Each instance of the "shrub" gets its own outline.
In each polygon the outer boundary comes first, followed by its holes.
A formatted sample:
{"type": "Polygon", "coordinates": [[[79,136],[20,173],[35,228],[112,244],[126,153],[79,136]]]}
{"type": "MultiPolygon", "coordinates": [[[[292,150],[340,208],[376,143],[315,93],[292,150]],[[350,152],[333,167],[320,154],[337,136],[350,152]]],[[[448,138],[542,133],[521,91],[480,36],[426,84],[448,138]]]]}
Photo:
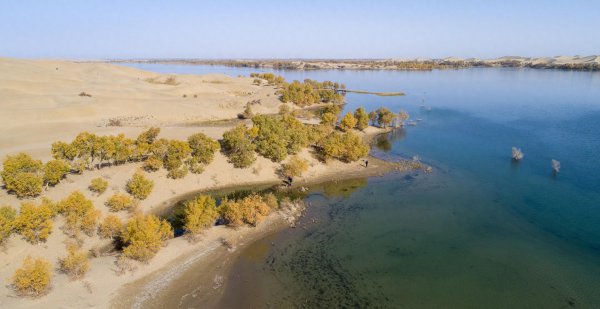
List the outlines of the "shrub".
{"type": "Polygon", "coordinates": [[[42,192],[43,180],[42,175],[43,171],[42,168],[43,166],[41,161],[32,159],[30,156],[24,153],[20,153],[13,156],[7,156],[3,163],[3,170],[0,174],[7,190],[12,191],[20,198],[25,197],[33,197],[38,195],[42,192]]]}
{"type": "Polygon", "coordinates": [[[281,104],[278,109],[278,113],[281,115],[286,115],[290,113],[291,113],[291,111],[290,107],[286,104],[281,104]]]}
{"type": "Polygon", "coordinates": [[[40,296],[48,292],[52,276],[51,267],[50,263],[46,259],[38,258],[34,259],[28,256],[25,259],[21,267],[16,270],[12,278],[12,285],[19,296],[30,296],[35,297],[40,296]]]}
{"type": "Polygon", "coordinates": [[[357,135],[350,132],[342,134],[335,132],[334,133],[325,138],[322,144],[322,153],[326,159],[330,157],[336,158],[342,161],[349,162],[355,161],[367,155],[368,155],[369,149],[368,145],[357,135]]]}
{"type": "Polygon", "coordinates": [[[160,219],[154,215],[137,215],[128,221],[127,225],[122,234],[122,239],[125,245],[123,252],[124,256],[133,259],[145,262],[149,261],[160,249],[164,245],[165,241],[173,237],[173,232],[167,221],[160,219]]]}
{"type": "Polygon", "coordinates": [[[147,130],[141,133],[138,136],[136,140],[136,144],[142,144],[142,143],[146,144],[150,144],[154,143],[155,140],[160,132],[160,128],[154,127],[152,127],[147,130]]]}
{"type": "Polygon", "coordinates": [[[204,165],[195,157],[194,157],[187,159],[185,163],[190,172],[194,173],[195,174],[201,174],[204,170],[204,165]]]}
{"type": "Polygon", "coordinates": [[[163,161],[155,156],[151,156],[144,162],[143,166],[143,169],[149,172],[151,172],[158,171],[162,166],[163,168],[163,161]]]}
{"type": "Polygon", "coordinates": [[[136,201],[127,195],[117,193],[115,194],[109,198],[105,204],[109,209],[109,210],[113,212],[117,212],[123,210],[128,210],[136,207],[136,201]]]}
{"type": "Polygon", "coordinates": [[[222,202],[219,208],[220,214],[227,225],[233,227],[238,227],[247,224],[255,226],[270,212],[270,208],[259,195],[254,194],[237,201],[232,201],[226,200],[222,202]]]}
{"type": "Polygon", "coordinates": [[[308,170],[308,161],[297,156],[294,156],[290,158],[288,162],[282,165],[282,171],[284,175],[293,177],[300,176],[307,170],[308,170]]]}
{"type": "Polygon", "coordinates": [[[353,113],[348,112],[342,119],[340,124],[340,128],[344,131],[348,131],[352,129],[357,125],[357,121],[355,117],[351,114],[353,113]]]}
{"type": "Polygon", "coordinates": [[[263,196],[263,200],[267,205],[269,208],[274,209],[279,209],[279,203],[277,198],[274,194],[269,192],[263,196]]]}
{"type": "Polygon", "coordinates": [[[105,180],[101,178],[94,178],[93,180],[92,178],[89,188],[90,191],[100,194],[104,193],[108,187],[108,182],[105,180]]]}
{"type": "Polygon", "coordinates": [[[123,224],[119,217],[111,214],[112,215],[107,215],[104,219],[100,224],[98,230],[98,234],[103,238],[115,239],[120,234],[123,229],[123,224]]]}
{"type": "Polygon", "coordinates": [[[26,202],[21,204],[20,212],[15,222],[15,230],[27,241],[34,244],[41,242],[45,242],[51,233],[53,225],[51,219],[53,216],[53,210],[47,200],[43,200],[41,204],[38,206],[31,202],[26,202]]]}
{"type": "Polygon", "coordinates": [[[91,236],[96,231],[97,221],[100,215],[100,212],[94,208],[92,201],[88,199],[79,191],[74,191],[67,197],[59,202],[58,206],[59,212],[65,217],[66,221],[64,228],[64,232],[71,235],[76,235],[79,230],[91,236]]]}
{"type": "Polygon", "coordinates": [[[192,235],[198,235],[201,231],[214,225],[219,215],[216,207],[216,203],[214,199],[207,195],[201,195],[196,198],[185,202],[184,217],[184,228],[186,232],[192,235]]]}
{"type": "Polygon", "coordinates": [[[238,118],[241,119],[251,119],[254,115],[253,111],[252,110],[250,105],[246,105],[245,109],[244,109],[243,113],[238,114],[238,118]]]}
{"type": "Polygon", "coordinates": [[[134,197],[138,199],[142,200],[148,197],[152,190],[154,186],[154,182],[148,179],[140,172],[136,172],[132,177],[127,183],[126,187],[128,192],[134,197]]]}
{"type": "Polygon", "coordinates": [[[367,128],[369,124],[369,116],[364,109],[365,108],[360,107],[355,110],[354,115],[357,121],[356,128],[362,131],[363,130],[367,128]]]}
{"type": "Polygon", "coordinates": [[[88,257],[86,252],[77,249],[76,245],[68,245],[67,251],[67,255],[63,258],[59,260],[60,270],[67,275],[73,280],[83,277],[90,267],[88,257]]]}
{"type": "Polygon", "coordinates": [[[243,125],[239,125],[234,128],[224,133],[222,143],[223,149],[229,157],[229,161],[237,168],[245,168],[251,165],[256,159],[254,152],[256,146],[252,143],[251,132],[243,125]]]}
{"type": "Polygon", "coordinates": [[[197,133],[188,137],[188,143],[192,151],[191,155],[195,158],[201,163],[205,164],[209,164],[214,158],[215,152],[219,150],[220,146],[218,142],[202,133],[197,133]]]}
{"type": "Polygon", "coordinates": [[[185,167],[187,166],[181,166],[179,167],[171,170],[167,173],[167,177],[174,179],[178,179],[183,178],[187,175],[188,171],[189,170],[185,167]]]}
{"type": "Polygon", "coordinates": [[[8,239],[12,233],[15,227],[16,211],[12,207],[8,206],[2,206],[0,209],[0,245],[4,243],[6,239],[8,239]]]}
{"type": "Polygon", "coordinates": [[[53,186],[57,184],[64,178],[66,174],[70,172],[71,168],[69,164],[63,160],[59,159],[55,159],[47,162],[44,166],[44,174],[43,179],[46,184],[53,186]]]}

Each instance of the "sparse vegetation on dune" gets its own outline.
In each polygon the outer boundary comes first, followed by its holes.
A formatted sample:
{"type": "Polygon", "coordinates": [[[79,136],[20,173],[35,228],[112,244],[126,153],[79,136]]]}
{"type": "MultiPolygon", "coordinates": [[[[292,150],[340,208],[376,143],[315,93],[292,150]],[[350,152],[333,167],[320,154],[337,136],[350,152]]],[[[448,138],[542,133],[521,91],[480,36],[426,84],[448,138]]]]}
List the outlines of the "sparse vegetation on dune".
{"type": "Polygon", "coordinates": [[[21,296],[38,297],[46,294],[49,290],[52,277],[52,269],[50,263],[46,260],[42,258],[34,258],[27,256],[23,262],[22,266],[16,270],[11,280],[12,286],[17,294],[21,296]]]}

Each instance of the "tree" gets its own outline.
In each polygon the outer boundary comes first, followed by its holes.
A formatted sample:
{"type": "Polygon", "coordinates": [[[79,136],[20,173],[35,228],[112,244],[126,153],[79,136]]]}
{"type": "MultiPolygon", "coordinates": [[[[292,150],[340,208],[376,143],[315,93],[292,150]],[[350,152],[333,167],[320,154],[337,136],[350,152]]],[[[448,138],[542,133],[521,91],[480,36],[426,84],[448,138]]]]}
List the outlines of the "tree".
{"type": "Polygon", "coordinates": [[[96,193],[101,194],[105,192],[108,187],[108,182],[102,178],[98,177],[91,180],[91,183],[89,187],[89,190],[96,193]]]}
{"type": "Polygon", "coordinates": [[[160,128],[154,127],[152,127],[147,130],[143,132],[139,135],[138,136],[136,140],[136,144],[153,144],[155,140],[160,132],[160,128]]]}
{"type": "Polygon", "coordinates": [[[265,115],[260,115],[253,118],[253,128],[256,128],[257,133],[253,143],[256,145],[256,151],[261,155],[275,162],[279,162],[285,158],[288,153],[287,148],[288,144],[285,129],[282,122],[275,118],[265,115]]]}
{"type": "Polygon", "coordinates": [[[207,195],[201,195],[193,199],[185,202],[184,217],[184,228],[186,232],[193,236],[198,234],[205,229],[214,225],[219,215],[216,205],[216,201],[211,197],[207,195]]]}
{"type": "Polygon", "coordinates": [[[182,168],[184,161],[192,152],[190,145],[186,141],[170,140],[167,147],[167,152],[163,164],[169,172],[167,177],[174,178],[180,178],[184,177],[187,173],[187,169],[182,168]]]}
{"type": "Polygon", "coordinates": [[[123,228],[123,224],[121,220],[118,216],[112,214],[108,214],[100,224],[98,229],[98,233],[100,237],[104,238],[108,238],[112,240],[119,236],[123,228]]]}
{"type": "Polygon", "coordinates": [[[43,166],[41,161],[32,159],[30,156],[24,153],[20,153],[13,156],[7,156],[3,163],[3,171],[0,173],[3,181],[8,191],[14,191],[18,198],[27,197],[34,197],[40,194],[42,190],[43,182],[42,174],[43,172],[43,166]]]}
{"type": "Polygon", "coordinates": [[[123,231],[122,236],[122,240],[125,245],[123,253],[126,257],[144,262],[149,261],[157,253],[167,240],[173,237],[173,230],[167,221],[161,219],[154,215],[137,215],[129,220],[126,227],[123,231]]]}
{"type": "Polygon", "coordinates": [[[71,169],[70,165],[65,161],[61,159],[56,159],[47,162],[44,166],[44,174],[43,178],[44,182],[48,185],[53,186],[59,183],[71,169]]]}
{"type": "Polygon", "coordinates": [[[228,226],[237,227],[247,224],[255,226],[266,216],[270,213],[270,208],[260,196],[254,194],[237,201],[225,200],[222,202],[218,209],[223,219],[228,226]]]}
{"type": "Polygon", "coordinates": [[[237,168],[245,168],[251,165],[256,159],[256,155],[253,153],[256,147],[252,142],[251,132],[243,125],[239,125],[234,128],[224,133],[222,143],[223,149],[229,157],[229,161],[237,168]]]}
{"type": "Polygon", "coordinates": [[[148,179],[140,172],[135,172],[132,177],[127,183],[126,187],[128,192],[134,197],[141,200],[146,199],[152,191],[154,186],[154,182],[152,180],[148,179]]]}
{"type": "Polygon", "coordinates": [[[52,144],[51,151],[53,158],[59,160],[73,161],[76,157],[78,152],[76,148],[72,145],[61,141],[59,141],[52,144]]]}
{"type": "Polygon", "coordinates": [[[367,128],[369,124],[369,116],[364,109],[365,108],[360,107],[355,110],[354,115],[357,121],[356,128],[362,131],[363,130],[367,128]]]}
{"type": "Polygon", "coordinates": [[[51,218],[53,217],[53,210],[48,200],[43,200],[41,204],[38,206],[31,202],[26,202],[21,204],[19,216],[17,218],[14,225],[15,231],[22,235],[24,239],[33,244],[46,241],[51,233],[53,225],[51,218]]]}
{"type": "Polygon", "coordinates": [[[340,128],[344,131],[348,131],[352,129],[357,125],[357,122],[356,118],[351,114],[353,113],[348,112],[342,119],[342,120],[340,124],[340,128]]]}
{"type": "Polygon", "coordinates": [[[23,262],[22,267],[16,270],[12,278],[12,285],[17,293],[22,296],[38,297],[48,292],[52,276],[51,264],[46,260],[42,258],[38,258],[34,259],[28,256],[23,262]]]}
{"type": "Polygon", "coordinates": [[[293,177],[300,176],[307,170],[308,170],[308,161],[297,156],[292,156],[288,161],[288,162],[282,165],[282,172],[284,175],[293,177]]]}
{"type": "Polygon", "coordinates": [[[163,168],[163,161],[155,156],[153,155],[149,157],[148,157],[144,163],[142,168],[146,171],[151,172],[158,171],[162,166],[163,168]]]}
{"type": "Polygon", "coordinates": [[[10,236],[15,228],[16,210],[9,206],[2,206],[0,209],[0,245],[2,245],[10,236]]]}
{"type": "Polygon", "coordinates": [[[337,115],[333,113],[328,112],[321,114],[321,124],[330,126],[334,127],[337,121],[337,115]]]}
{"type": "Polygon", "coordinates": [[[335,132],[327,137],[326,137],[322,144],[322,153],[325,158],[336,158],[342,161],[349,162],[355,161],[367,155],[368,155],[369,149],[368,145],[357,135],[351,132],[343,134],[335,132]]]}
{"type": "Polygon", "coordinates": [[[113,212],[117,212],[123,210],[129,210],[135,208],[137,205],[136,201],[127,195],[117,193],[113,195],[107,200],[106,205],[109,209],[109,210],[113,212]]]}
{"type": "Polygon", "coordinates": [[[389,109],[382,107],[377,110],[377,121],[379,125],[385,128],[387,125],[391,124],[393,120],[395,115],[389,109]]]}
{"type": "Polygon", "coordinates": [[[375,125],[375,123],[377,119],[377,113],[374,111],[372,111],[368,113],[368,117],[372,125],[375,125]]]}
{"type": "Polygon", "coordinates": [[[192,151],[191,155],[199,161],[200,163],[207,164],[211,163],[214,158],[215,153],[221,148],[218,142],[202,133],[197,133],[188,137],[188,143],[192,151]]]}
{"type": "Polygon", "coordinates": [[[76,235],[80,230],[89,235],[93,235],[96,230],[98,218],[100,217],[100,212],[94,208],[92,201],[88,199],[79,191],[74,191],[67,197],[59,202],[58,207],[60,215],[61,214],[65,217],[66,221],[64,229],[64,232],[71,235],[76,235]]]}
{"type": "Polygon", "coordinates": [[[401,110],[398,114],[399,121],[401,122],[401,125],[404,125],[404,122],[408,120],[410,116],[409,115],[407,111],[401,110]]]}
{"type": "Polygon", "coordinates": [[[59,259],[60,270],[67,275],[73,280],[79,279],[84,276],[90,267],[88,258],[87,253],[83,251],[78,249],[75,245],[71,244],[67,248],[67,255],[63,258],[59,259]]]}

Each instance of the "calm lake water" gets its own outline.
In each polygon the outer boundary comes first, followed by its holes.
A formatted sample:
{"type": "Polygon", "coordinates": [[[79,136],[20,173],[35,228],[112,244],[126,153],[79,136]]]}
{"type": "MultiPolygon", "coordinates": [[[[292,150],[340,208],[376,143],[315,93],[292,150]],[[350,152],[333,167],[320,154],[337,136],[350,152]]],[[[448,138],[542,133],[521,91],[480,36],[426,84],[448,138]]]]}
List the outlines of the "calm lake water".
{"type": "MultiPolygon", "coordinates": [[[[347,94],[347,111],[362,106],[369,110],[384,106],[396,111],[406,109],[413,119],[423,119],[417,126],[394,132],[377,142],[376,156],[392,159],[417,155],[435,169],[431,175],[394,175],[334,184],[313,189],[306,199],[311,205],[299,228],[287,230],[262,240],[249,247],[234,267],[221,307],[284,308],[292,307],[323,308],[600,308],[600,73],[521,69],[467,69],[423,72],[367,71],[278,71],[289,80],[307,78],[343,82],[351,89],[378,91],[405,91],[405,97],[383,97],[355,94],[347,94]],[[510,162],[511,146],[521,147],[525,155],[521,163],[510,162]],[[550,159],[560,160],[562,167],[559,175],[552,174],[550,159]]],[[[262,70],[213,66],[145,65],[131,64],[138,68],[165,73],[171,73],[247,75],[262,70]]],[[[203,307],[191,300],[182,307],[203,307]]]]}

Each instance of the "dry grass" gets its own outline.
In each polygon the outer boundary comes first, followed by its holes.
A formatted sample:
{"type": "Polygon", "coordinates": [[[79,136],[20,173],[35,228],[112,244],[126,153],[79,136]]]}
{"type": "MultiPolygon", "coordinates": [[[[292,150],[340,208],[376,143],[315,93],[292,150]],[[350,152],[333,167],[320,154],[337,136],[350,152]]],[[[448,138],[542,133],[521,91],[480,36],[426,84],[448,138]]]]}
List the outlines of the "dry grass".
{"type": "Polygon", "coordinates": [[[143,80],[145,81],[152,84],[156,84],[173,85],[171,86],[179,85],[179,83],[176,78],[175,76],[170,76],[163,80],[162,80],[158,77],[147,78],[143,80]]]}

